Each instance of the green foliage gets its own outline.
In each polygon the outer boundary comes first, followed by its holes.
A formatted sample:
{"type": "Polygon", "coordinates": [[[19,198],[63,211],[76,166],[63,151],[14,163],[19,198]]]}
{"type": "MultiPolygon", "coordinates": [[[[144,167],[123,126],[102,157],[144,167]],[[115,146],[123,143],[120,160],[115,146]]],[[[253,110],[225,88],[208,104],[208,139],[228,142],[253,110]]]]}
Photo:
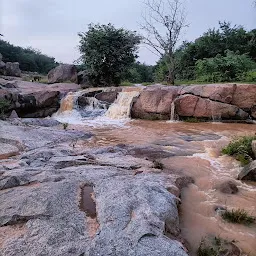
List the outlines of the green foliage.
{"type": "Polygon", "coordinates": [[[80,41],[79,49],[82,55],[81,58],[86,67],[87,72],[90,83],[94,86],[103,86],[120,85],[123,73],[133,64],[137,56],[136,53],[141,39],[135,32],[129,31],[122,28],[116,29],[112,24],[104,25],[96,25],[90,24],[87,32],[79,33],[80,41]]]}
{"type": "Polygon", "coordinates": [[[241,76],[241,74],[249,71],[256,67],[256,63],[245,54],[241,55],[235,53],[230,51],[226,51],[226,56],[222,56],[219,54],[215,57],[202,60],[198,60],[196,63],[196,73],[200,80],[208,82],[219,82],[234,81],[238,81],[241,76]]]}
{"type": "Polygon", "coordinates": [[[229,246],[233,243],[216,236],[212,238],[206,238],[202,239],[202,240],[199,247],[197,251],[197,256],[214,256],[233,255],[232,247],[229,246]]]}
{"type": "Polygon", "coordinates": [[[129,81],[133,83],[151,83],[154,81],[153,74],[153,70],[154,68],[155,67],[144,64],[139,63],[141,62],[136,62],[124,73],[122,79],[126,81],[129,81]]]}
{"type": "Polygon", "coordinates": [[[249,215],[245,210],[241,209],[236,209],[238,210],[233,210],[229,211],[227,210],[221,215],[223,219],[229,222],[233,223],[249,225],[254,223],[256,219],[255,217],[249,215]]]}
{"type": "Polygon", "coordinates": [[[121,86],[131,86],[134,84],[128,81],[122,81],[121,84],[121,86]]]}
{"type": "Polygon", "coordinates": [[[67,130],[69,124],[67,123],[63,123],[63,129],[66,130],[67,130]]]}
{"type": "MultiPolygon", "coordinates": [[[[224,22],[219,22],[219,29],[210,29],[200,37],[193,42],[184,42],[175,53],[176,67],[175,74],[177,79],[182,80],[193,80],[196,78],[195,67],[197,61],[210,58],[214,58],[218,55],[225,56],[227,50],[237,53],[241,55],[246,54],[254,61],[256,61],[256,28],[250,31],[246,31],[243,27],[239,26],[234,26],[232,27],[230,23],[224,22]]],[[[219,74],[215,74],[212,80],[219,79],[219,74]]]]}
{"type": "Polygon", "coordinates": [[[256,136],[246,136],[238,138],[237,138],[230,142],[226,147],[222,149],[222,153],[225,154],[232,156],[233,156],[244,165],[248,164],[251,160],[255,158],[252,148],[252,141],[255,140],[256,140],[256,136]]]}
{"type": "Polygon", "coordinates": [[[161,82],[166,81],[166,79],[168,75],[168,68],[167,66],[164,58],[161,58],[157,63],[156,67],[155,68],[154,77],[156,82],[161,82]]]}
{"type": "Polygon", "coordinates": [[[5,113],[9,110],[10,106],[10,102],[8,100],[4,99],[0,99],[0,117],[3,117],[5,113]]]}
{"type": "Polygon", "coordinates": [[[239,79],[240,81],[249,82],[256,82],[256,70],[252,70],[247,72],[246,72],[242,74],[241,75],[239,79]]]}
{"type": "Polygon", "coordinates": [[[19,62],[20,64],[20,69],[24,71],[29,71],[36,72],[44,74],[46,74],[53,68],[57,66],[57,63],[56,63],[54,58],[48,56],[43,54],[39,51],[31,48],[24,48],[16,46],[13,45],[3,40],[0,40],[0,52],[3,56],[3,61],[6,62],[19,62]]]}

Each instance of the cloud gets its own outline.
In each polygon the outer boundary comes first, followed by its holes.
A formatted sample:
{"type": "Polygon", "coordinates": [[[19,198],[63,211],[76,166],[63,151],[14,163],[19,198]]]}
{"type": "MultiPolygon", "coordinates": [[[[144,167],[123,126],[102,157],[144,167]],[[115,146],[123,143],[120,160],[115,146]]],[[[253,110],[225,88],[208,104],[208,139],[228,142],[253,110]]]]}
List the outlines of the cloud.
{"type": "MultiPolygon", "coordinates": [[[[28,46],[39,49],[44,53],[54,57],[59,61],[71,63],[80,56],[76,48],[79,40],[77,34],[78,32],[85,31],[89,23],[98,23],[105,24],[110,22],[119,27],[124,27],[131,30],[139,30],[140,17],[143,7],[141,0],[42,0],[0,0],[0,31],[5,35],[4,39],[16,45],[27,47],[28,46]]],[[[249,29],[253,27],[256,23],[255,9],[252,9],[251,0],[217,0],[213,1],[197,0],[187,0],[188,21],[190,26],[182,37],[182,40],[193,40],[211,27],[217,26],[219,20],[225,20],[244,25],[249,29]]],[[[140,47],[140,61],[153,64],[158,58],[144,47],[140,47]]]]}

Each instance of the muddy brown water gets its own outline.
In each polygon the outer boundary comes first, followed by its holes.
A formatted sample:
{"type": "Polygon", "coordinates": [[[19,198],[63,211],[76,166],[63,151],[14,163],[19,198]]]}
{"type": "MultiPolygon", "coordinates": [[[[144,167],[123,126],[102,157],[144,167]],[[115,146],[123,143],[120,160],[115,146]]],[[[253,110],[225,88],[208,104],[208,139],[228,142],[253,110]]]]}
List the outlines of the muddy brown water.
{"type": "Polygon", "coordinates": [[[80,202],[80,209],[85,212],[87,216],[93,219],[97,218],[96,217],[96,206],[95,202],[93,198],[93,192],[94,194],[93,187],[89,185],[85,185],[81,187],[80,202]]]}
{"type": "MultiPolygon", "coordinates": [[[[163,172],[173,174],[173,173],[193,177],[195,183],[184,189],[181,195],[182,203],[180,207],[180,226],[182,235],[188,244],[190,255],[195,255],[201,240],[208,235],[214,235],[230,241],[235,241],[237,246],[250,256],[256,255],[256,225],[247,226],[228,223],[222,220],[215,210],[216,206],[225,207],[229,209],[238,208],[244,209],[252,215],[256,216],[256,182],[245,183],[237,180],[237,176],[241,169],[239,163],[231,157],[221,155],[221,150],[233,137],[256,134],[256,125],[242,124],[206,123],[199,123],[195,124],[178,122],[176,123],[144,121],[132,121],[121,127],[107,127],[95,128],[77,125],[72,128],[83,130],[91,130],[96,136],[88,142],[81,141],[76,144],[82,147],[98,147],[115,146],[119,144],[154,149],[165,152],[163,159],[160,154],[154,154],[165,166],[163,172]],[[236,182],[240,193],[233,195],[222,194],[215,188],[226,180],[232,180],[236,182]]],[[[90,195],[92,191],[91,188],[85,188],[84,197],[92,203],[90,195]]],[[[138,157],[146,157],[146,151],[134,150],[138,157]]],[[[88,205],[84,205],[83,208],[88,208],[88,205]]]]}

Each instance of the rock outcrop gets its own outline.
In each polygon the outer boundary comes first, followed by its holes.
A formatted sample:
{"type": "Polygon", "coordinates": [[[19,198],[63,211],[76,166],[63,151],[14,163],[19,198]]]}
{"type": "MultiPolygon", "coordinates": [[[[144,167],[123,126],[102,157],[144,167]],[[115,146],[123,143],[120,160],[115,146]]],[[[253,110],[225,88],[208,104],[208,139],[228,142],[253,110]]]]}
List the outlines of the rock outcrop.
{"type": "Polygon", "coordinates": [[[181,119],[189,117],[201,118],[207,120],[245,120],[251,118],[256,120],[256,85],[252,84],[212,84],[212,85],[176,86],[171,87],[161,86],[156,86],[148,87],[141,92],[139,96],[135,101],[132,107],[131,115],[133,118],[150,119],[160,119],[167,120],[176,116],[180,117],[181,119]]]}
{"type": "Polygon", "coordinates": [[[19,67],[19,63],[17,62],[11,63],[13,62],[7,62],[5,65],[5,75],[9,76],[20,77],[21,75],[21,71],[19,67]]]}
{"type": "Polygon", "coordinates": [[[52,84],[55,83],[59,83],[68,82],[77,83],[77,70],[75,66],[76,65],[62,64],[53,69],[48,73],[48,83],[52,84]]]}
{"type": "Polygon", "coordinates": [[[74,141],[83,138],[84,142],[93,135],[79,132],[50,127],[16,126],[0,121],[0,133],[3,139],[10,137],[24,146],[19,158],[7,160],[0,163],[1,170],[0,183],[0,234],[5,234],[1,241],[0,252],[1,256],[36,255],[67,255],[78,256],[82,255],[99,256],[112,255],[127,256],[163,256],[188,256],[180,240],[179,220],[177,206],[178,198],[166,189],[178,190],[175,185],[176,176],[151,172],[134,175],[134,168],[146,168],[150,170],[152,162],[134,157],[119,150],[110,152],[107,148],[101,148],[96,151],[88,148],[74,147],[74,141]],[[96,209],[92,218],[81,206],[81,202],[91,195],[85,195],[83,189],[86,184],[91,187],[96,209]],[[17,228],[17,232],[11,231],[17,228]]]}
{"type": "Polygon", "coordinates": [[[243,170],[239,173],[238,178],[239,180],[256,181],[256,160],[253,161],[249,164],[243,168],[243,170]]]}
{"type": "Polygon", "coordinates": [[[173,102],[176,97],[178,96],[179,88],[177,87],[151,87],[153,88],[148,88],[142,91],[141,92],[138,98],[133,105],[131,115],[133,118],[150,119],[170,119],[172,102],[173,102]]]}
{"type": "Polygon", "coordinates": [[[76,91],[81,87],[76,84],[66,83],[68,84],[63,83],[48,85],[37,83],[28,82],[16,80],[14,81],[5,80],[0,78],[0,98],[8,103],[9,109],[9,115],[14,109],[19,117],[46,117],[51,115],[56,112],[59,108],[60,104],[60,99],[66,94],[71,91],[76,91]]]}

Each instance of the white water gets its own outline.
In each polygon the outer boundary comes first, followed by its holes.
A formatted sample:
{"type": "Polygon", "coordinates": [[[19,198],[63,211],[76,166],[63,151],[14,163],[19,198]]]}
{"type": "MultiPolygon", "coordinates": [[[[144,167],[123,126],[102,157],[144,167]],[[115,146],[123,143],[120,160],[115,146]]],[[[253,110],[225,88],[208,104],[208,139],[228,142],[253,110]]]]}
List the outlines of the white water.
{"type": "Polygon", "coordinates": [[[128,119],[130,116],[131,109],[133,101],[133,99],[139,95],[139,91],[131,91],[129,92],[120,92],[115,102],[111,105],[106,114],[106,117],[108,117],[112,119],[128,119]]]}
{"type": "Polygon", "coordinates": [[[60,109],[52,117],[60,122],[64,123],[84,125],[93,126],[123,126],[126,122],[130,120],[130,115],[133,99],[139,95],[139,91],[137,89],[133,90],[132,88],[130,91],[124,88],[124,91],[120,92],[117,98],[113,104],[108,108],[107,104],[92,97],[86,97],[86,102],[88,104],[84,107],[78,106],[77,101],[78,97],[82,95],[88,91],[82,91],[73,93],[69,93],[66,97],[62,99],[60,109]]]}

